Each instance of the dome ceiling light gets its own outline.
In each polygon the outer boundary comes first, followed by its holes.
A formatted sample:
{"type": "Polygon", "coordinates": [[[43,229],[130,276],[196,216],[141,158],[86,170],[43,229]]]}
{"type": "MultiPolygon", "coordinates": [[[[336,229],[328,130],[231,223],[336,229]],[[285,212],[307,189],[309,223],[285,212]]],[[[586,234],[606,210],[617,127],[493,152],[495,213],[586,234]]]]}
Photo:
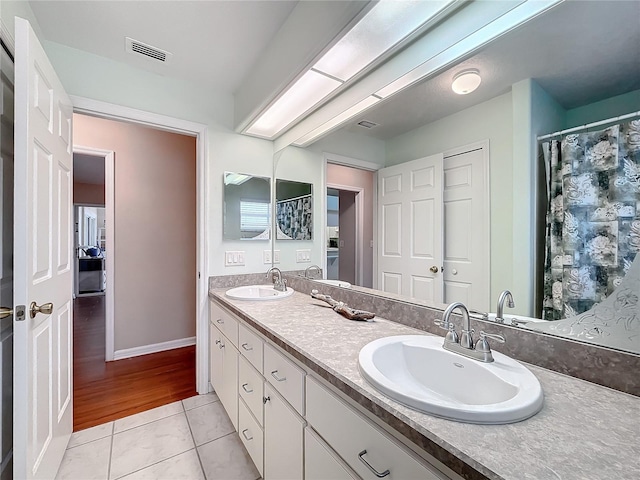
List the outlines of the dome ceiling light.
{"type": "Polygon", "coordinates": [[[455,75],[451,87],[456,94],[465,95],[475,91],[479,86],[481,82],[481,77],[479,71],[476,69],[467,69],[455,75]]]}

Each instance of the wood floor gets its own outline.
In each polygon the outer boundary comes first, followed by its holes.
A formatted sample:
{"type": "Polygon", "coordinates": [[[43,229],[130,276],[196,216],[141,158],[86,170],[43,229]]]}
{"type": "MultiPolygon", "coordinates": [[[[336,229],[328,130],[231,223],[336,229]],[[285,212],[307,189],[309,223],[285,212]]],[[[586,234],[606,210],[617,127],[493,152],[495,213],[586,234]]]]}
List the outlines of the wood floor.
{"type": "Polygon", "coordinates": [[[196,395],[195,384],[195,346],[188,347],[111,362],[105,362],[105,296],[94,296],[92,297],[80,297],[74,300],[74,431],[80,430],[196,395]]]}

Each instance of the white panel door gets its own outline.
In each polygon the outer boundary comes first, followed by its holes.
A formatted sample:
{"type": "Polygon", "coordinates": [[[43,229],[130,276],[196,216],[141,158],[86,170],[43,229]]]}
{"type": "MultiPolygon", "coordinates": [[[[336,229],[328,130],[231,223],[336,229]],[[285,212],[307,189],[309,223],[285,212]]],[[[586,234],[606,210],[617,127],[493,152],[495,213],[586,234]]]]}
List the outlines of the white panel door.
{"type": "Polygon", "coordinates": [[[488,204],[487,166],[485,164],[485,149],[480,148],[446,157],[444,161],[443,183],[444,215],[444,303],[450,303],[461,300],[468,308],[480,311],[489,311],[490,289],[488,232],[490,222],[488,204]]]}
{"type": "Polygon", "coordinates": [[[380,231],[380,247],[378,253],[378,288],[386,292],[400,294],[424,300],[439,302],[443,302],[443,286],[440,271],[442,264],[442,236],[443,232],[442,215],[442,169],[443,155],[439,154],[378,170],[378,215],[380,231]]]}
{"type": "Polygon", "coordinates": [[[55,477],[72,431],[72,137],[72,105],[35,35],[27,21],[16,18],[15,145],[15,253],[14,257],[15,285],[14,307],[26,305],[25,320],[15,319],[14,375],[14,476],[23,479],[55,477]],[[51,302],[53,306],[51,313],[37,313],[31,318],[30,307],[33,301],[38,307],[51,302]]]}

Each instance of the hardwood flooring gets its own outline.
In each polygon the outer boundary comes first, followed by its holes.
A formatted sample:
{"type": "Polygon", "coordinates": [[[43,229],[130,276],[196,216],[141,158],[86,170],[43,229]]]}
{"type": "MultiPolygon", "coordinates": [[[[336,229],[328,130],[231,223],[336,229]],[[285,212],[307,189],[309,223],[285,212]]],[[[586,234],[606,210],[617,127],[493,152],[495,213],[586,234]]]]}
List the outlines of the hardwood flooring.
{"type": "Polygon", "coordinates": [[[195,346],[186,347],[112,362],[105,362],[105,296],[94,296],[90,297],[78,297],[74,302],[74,432],[190,397],[196,395],[195,382],[195,346]]]}

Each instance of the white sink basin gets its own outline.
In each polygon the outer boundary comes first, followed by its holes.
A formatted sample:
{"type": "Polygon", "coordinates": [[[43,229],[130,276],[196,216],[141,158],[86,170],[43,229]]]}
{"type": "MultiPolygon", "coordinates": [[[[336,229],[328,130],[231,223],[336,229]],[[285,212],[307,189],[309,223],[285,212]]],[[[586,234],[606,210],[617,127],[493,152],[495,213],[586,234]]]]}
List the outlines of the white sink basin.
{"type": "Polygon", "coordinates": [[[351,283],[345,281],[326,279],[321,279],[316,281],[338,287],[347,288],[351,288],[351,283]]]}
{"type": "Polygon", "coordinates": [[[276,300],[288,297],[292,295],[294,291],[293,289],[287,287],[286,292],[281,292],[274,289],[272,285],[252,285],[250,286],[243,286],[230,289],[226,293],[227,296],[233,299],[240,300],[256,300],[263,301],[276,300]]]}
{"type": "Polygon", "coordinates": [[[533,416],[543,407],[543,393],[538,380],[528,369],[518,362],[498,352],[493,352],[494,362],[484,363],[443,349],[443,337],[423,335],[387,337],[373,341],[361,349],[359,356],[360,372],[367,381],[384,394],[401,403],[426,413],[456,421],[483,424],[500,424],[517,422],[533,416]]]}

